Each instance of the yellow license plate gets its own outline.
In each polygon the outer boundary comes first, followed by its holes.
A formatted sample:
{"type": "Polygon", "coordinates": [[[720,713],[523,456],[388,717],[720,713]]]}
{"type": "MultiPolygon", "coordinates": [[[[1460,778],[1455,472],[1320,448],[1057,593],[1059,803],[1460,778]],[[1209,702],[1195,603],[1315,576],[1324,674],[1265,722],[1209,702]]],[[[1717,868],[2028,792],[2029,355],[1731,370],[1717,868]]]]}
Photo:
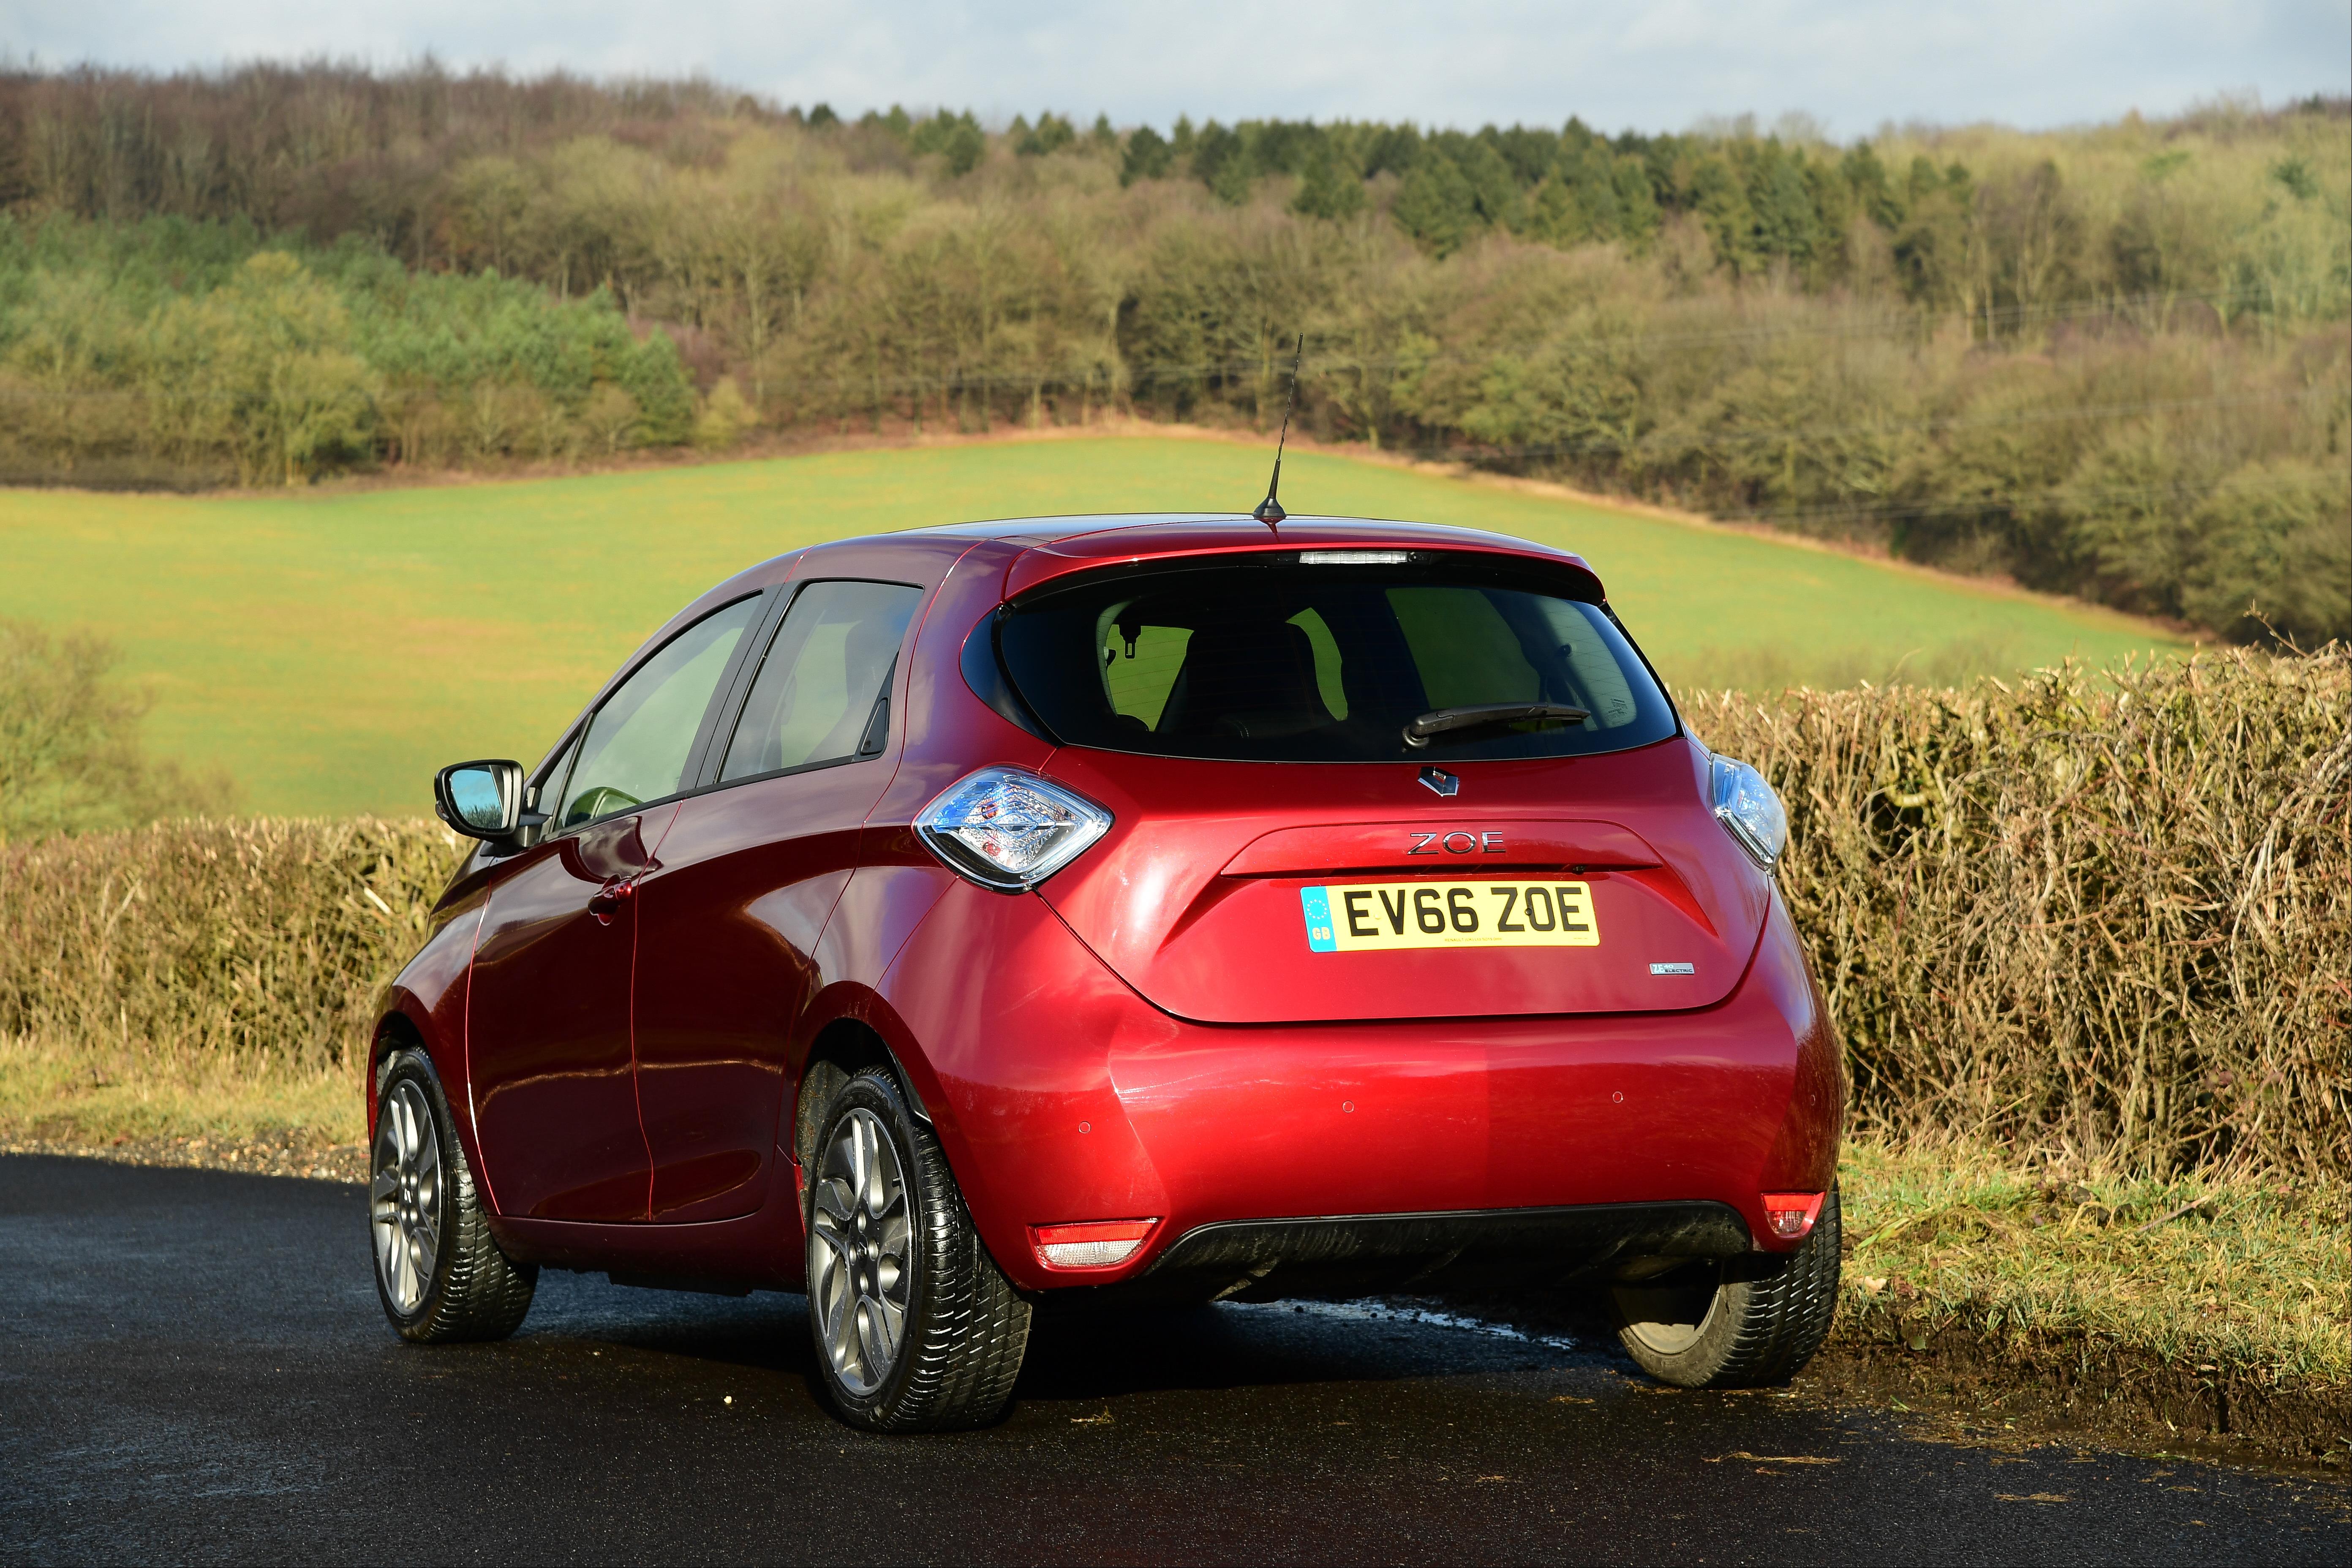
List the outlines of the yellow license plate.
{"type": "Polygon", "coordinates": [[[1421,881],[1307,887],[1300,890],[1309,947],[1314,952],[1486,947],[1598,946],[1601,941],[1588,884],[1582,880],[1421,881]]]}

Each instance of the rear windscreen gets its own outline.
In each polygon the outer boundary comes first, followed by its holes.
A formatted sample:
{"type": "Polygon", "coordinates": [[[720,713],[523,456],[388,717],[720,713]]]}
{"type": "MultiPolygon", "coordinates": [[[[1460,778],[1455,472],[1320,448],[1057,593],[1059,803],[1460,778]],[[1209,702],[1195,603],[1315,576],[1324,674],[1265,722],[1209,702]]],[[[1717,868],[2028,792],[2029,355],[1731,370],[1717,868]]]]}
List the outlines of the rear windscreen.
{"type": "Polygon", "coordinates": [[[1013,686],[1064,743],[1129,752],[1232,760],[1292,762],[1433,762],[1568,756],[1628,749],[1675,734],[1675,718],[1644,666],[1606,612],[1537,570],[1417,555],[1402,565],[1304,565],[1285,558],[1100,576],[1024,601],[1000,621],[997,645],[1013,686]],[[1409,745],[1404,729],[1418,719],[1463,708],[1538,702],[1583,710],[1584,718],[1471,721],[1409,745]]]}

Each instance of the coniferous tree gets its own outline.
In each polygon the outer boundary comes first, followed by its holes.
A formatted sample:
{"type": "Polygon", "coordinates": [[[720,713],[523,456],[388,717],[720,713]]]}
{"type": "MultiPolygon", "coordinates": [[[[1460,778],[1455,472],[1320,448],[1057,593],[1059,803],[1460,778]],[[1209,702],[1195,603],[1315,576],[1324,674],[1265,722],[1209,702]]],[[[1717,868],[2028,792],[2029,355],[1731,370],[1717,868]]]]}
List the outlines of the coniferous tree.
{"type": "Polygon", "coordinates": [[[1123,155],[1119,177],[1122,186],[1130,185],[1139,179],[1154,179],[1164,177],[1170,171],[1175,160],[1174,149],[1149,125],[1138,129],[1129,139],[1123,155]]]}

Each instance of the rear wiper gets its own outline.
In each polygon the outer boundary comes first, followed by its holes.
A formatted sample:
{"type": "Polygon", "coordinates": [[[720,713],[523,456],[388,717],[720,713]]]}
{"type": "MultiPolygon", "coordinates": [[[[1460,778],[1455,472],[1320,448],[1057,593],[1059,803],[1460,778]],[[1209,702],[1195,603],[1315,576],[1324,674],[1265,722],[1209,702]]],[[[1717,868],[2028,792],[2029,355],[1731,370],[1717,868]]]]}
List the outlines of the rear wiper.
{"type": "Polygon", "coordinates": [[[1426,712],[1403,727],[1402,735],[1408,747],[1424,748],[1435,735],[1452,731],[1460,731],[1529,721],[1580,723],[1591,717],[1586,710],[1553,702],[1520,702],[1452,707],[1426,712]]]}

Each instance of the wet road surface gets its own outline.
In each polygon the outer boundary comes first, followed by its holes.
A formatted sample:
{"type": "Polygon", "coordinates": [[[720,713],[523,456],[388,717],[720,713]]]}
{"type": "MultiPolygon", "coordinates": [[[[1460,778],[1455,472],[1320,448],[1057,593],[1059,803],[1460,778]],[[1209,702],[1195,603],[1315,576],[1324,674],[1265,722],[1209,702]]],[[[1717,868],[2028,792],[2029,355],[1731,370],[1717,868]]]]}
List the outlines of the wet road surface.
{"type": "Polygon", "coordinates": [[[0,1157],[0,1561],[295,1560],[403,1564],[463,1561],[1449,1561],[2341,1562],[2352,1557],[2346,1489],[2294,1478],[2044,1449],[2017,1457],[1911,1440],[1882,1419],[1818,1411],[1778,1395],[1661,1393],[1603,1351],[1340,1309],[1244,1306],[1041,1327],[1011,1415],[994,1430],[944,1437],[871,1438],[839,1426],[817,1403],[800,1297],[713,1298],[635,1289],[551,1271],[521,1334],[501,1345],[414,1349],[389,1334],[371,1287],[359,1187],[38,1157],[0,1157]]]}

